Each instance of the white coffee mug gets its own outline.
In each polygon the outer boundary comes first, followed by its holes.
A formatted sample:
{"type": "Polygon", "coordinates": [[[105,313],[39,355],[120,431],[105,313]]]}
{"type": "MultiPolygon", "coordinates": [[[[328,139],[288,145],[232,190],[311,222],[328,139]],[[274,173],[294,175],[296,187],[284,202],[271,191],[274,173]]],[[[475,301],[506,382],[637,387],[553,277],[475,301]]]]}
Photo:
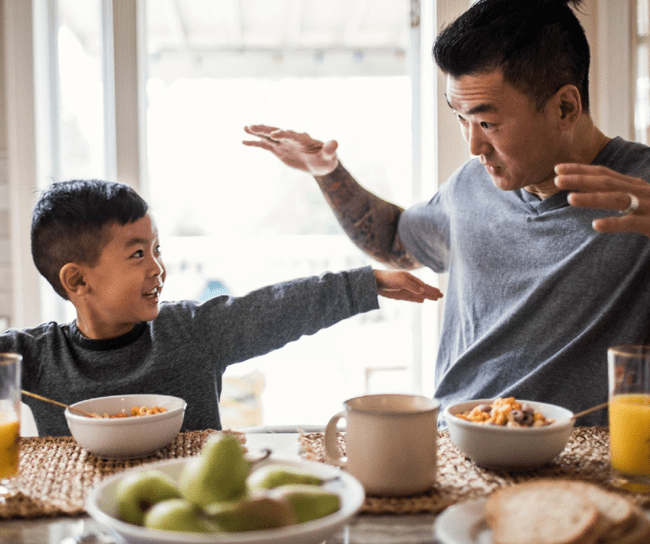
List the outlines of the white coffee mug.
{"type": "Polygon", "coordinates": [[[325,452],[331,462],[343,467],[360,481],[368,494],[401,496],[424,492],[433,486],[436,473],[437,424],[440,403],[435,399],[417,395],[393,394],[378,394],[353,398],[344,402],[345,410],[334,415],[327,424],[325,431],[325,452]],[[341,418],[347,421],[345,437],[346,457],[342,456],[337,440],[338,434],[337,423],[341,418]]]}

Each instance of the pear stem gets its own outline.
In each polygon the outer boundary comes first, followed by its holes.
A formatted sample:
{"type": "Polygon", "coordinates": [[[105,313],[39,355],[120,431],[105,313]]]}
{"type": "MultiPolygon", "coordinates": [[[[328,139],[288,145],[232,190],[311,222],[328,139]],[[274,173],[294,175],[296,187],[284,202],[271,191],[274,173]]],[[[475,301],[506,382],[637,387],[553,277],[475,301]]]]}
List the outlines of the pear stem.
{"type": "Polygon", "coordinates": [[[272,454],[272,450],[265,448],[262,456],[252,460],[250,463],[254,465],[269,458],[272,454]]]}

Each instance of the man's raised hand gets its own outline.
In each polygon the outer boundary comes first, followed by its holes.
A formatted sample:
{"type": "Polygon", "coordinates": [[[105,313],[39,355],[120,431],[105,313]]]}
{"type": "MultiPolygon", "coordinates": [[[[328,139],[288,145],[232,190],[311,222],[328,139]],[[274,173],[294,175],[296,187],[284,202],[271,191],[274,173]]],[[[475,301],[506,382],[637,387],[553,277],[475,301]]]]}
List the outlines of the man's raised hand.
{"type": "Polygon", "coordinates": [[[299,133],[289,130],[282,130],[278,128],[265,125],[250,125],[243,128],[246,133],[258,138],[254,140],[244,140],[242,144],[252,147],[258,147],[270,151],[286,165],[306,172],[314,176],[323,176],[332,172],[338,164],[336,152],[338,144],[334,139],[324,143],[311,137],[306,133],[299,133]]]}

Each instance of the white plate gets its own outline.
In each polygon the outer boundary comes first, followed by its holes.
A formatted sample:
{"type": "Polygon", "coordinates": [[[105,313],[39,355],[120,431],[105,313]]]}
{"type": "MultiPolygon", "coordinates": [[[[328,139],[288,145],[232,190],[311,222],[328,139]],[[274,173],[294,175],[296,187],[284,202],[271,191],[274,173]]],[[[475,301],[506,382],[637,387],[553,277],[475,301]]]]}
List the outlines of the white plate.
{"type": "Polygon", "coordinates": [[[453,505],[444,510],[436,520],[434,528],[435,536],[442,544],[492,544],[492,533],[486,523],[484,515],[487,498],[480,498],[453,505]]]}
{"type": "Polygon", "coordinates": [[[338,493],[341,498],[341,507],[339,511],[326,517],[292,526],[269,530],[223,534],[212,534],[177,532],[154,530],[130,524],[117,519],[117,506],[115,498],[116,487],[126,474],[155,468],[177,480],[183,466],[189,459],[185,458],[146,464],[112,476],[104,480],[91,491],[86,501],[86,510],[96,520],[119,534],[126,542],[134,544],[204,544],[208,543],[239,544],[310,544],[319,543],[345,525],[348,520],[353,517],[364,501],[365,494],[362,486],[355,478],[338,468],[318,462],[290,459],[272,458],[265,463],[290,465],[326,479],[339,477],[323,485],[326,489],[338,493]]]}
{"type": "MultiPolygon", "coordinates": [[[[485,519],[485,507],[488,499],[484,497],[464,502],[448,507],[436,520],[434,526],[434,537],[442,544],[493,544],[492,533],[485,519]]],[[[650,513],[646,508],[645,513],[650,519],[650,513]]]]}

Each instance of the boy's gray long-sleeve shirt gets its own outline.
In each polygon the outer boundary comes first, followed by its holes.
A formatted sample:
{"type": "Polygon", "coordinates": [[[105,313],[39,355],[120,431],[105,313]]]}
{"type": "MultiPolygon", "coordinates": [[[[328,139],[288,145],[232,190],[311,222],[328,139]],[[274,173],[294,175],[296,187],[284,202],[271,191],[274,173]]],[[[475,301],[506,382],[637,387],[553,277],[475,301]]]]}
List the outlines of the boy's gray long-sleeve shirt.
{"type": "MultiPolygon", "coordinates": [[[[244,361],[277,349],[305,334],[309,335],[351,316],[378,308],[376,280],[372,268],[364,268],[285,282],[262,288],[241,297],[219,296],[204,302],[185,301],[161,304],[159,316],[153,321],[136,325],[132,331],[120,337],[106,340],[93,340],[83,337],[74,323],[62,325],[52,322],[30,329],[8,331],[0,337],[0,352],[17,352],[23,356],[23,389],[69,404],[94,397],[136,393],[153,393],[174,395],[186,399],[187,405],[183,430],[221,429],[218,404],[224,370],[231,364],[244,361]]],[[[25,396],[23,400],[32,409],[40,436],[70,435],[63,410],[25,396]]]]}

